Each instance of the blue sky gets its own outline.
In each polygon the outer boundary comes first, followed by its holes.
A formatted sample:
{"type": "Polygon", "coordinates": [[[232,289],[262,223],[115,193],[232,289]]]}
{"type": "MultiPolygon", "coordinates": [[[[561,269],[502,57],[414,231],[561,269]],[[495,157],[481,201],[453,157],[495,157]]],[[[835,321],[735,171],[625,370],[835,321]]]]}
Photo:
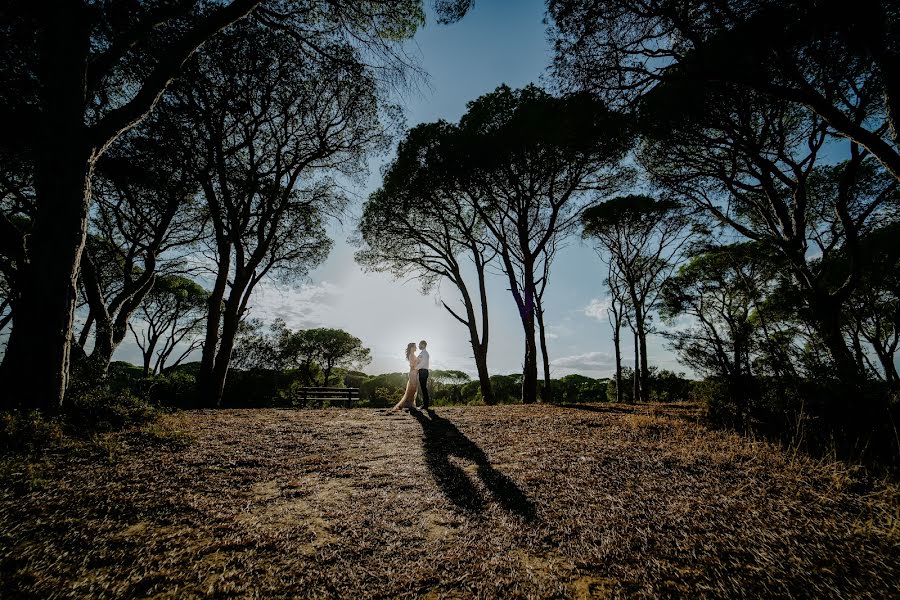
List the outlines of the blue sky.
{"type": "MultiPolygon", "coordinates": [[[[340,327],[361,338],[372,349],[373,361],[365,370],[372,373],[403,371],[403,351],[407,342],[428,339],[433,367],[475,371],[466,329],[448,315],[438,300],[455,301],[452,286],[443,286],[436,295],[422,296],[416,281],[395,281],[386,275],[364,273],[353,261],[354,248],[347,243],[363,199],[380,184],[381,159],[373,160],[366,187],[357,191],[360,201],[350,209],[350,217],[330,229],[336,245],[326,263],[312,273],[309,284],[293,289],[266,284],[251,298],[251,316],[270,321],[282,317],[292,329],[319,326],[340,327]]],[[[544,24],[545,6],[541,0],[480,0],[461,22],[447,26],[437,25],[431,18],[408,48],[429,75],[428,83],[397,98],[406,111],[407,126],[439,119],[457,121],[466,110],[466,103],[504,83],[517,88],[544,78],[552,55],[544,24]]],[[[597,377],[609,375],[613,368],[611,331],[601,310],[597,318],[588,314],[605,295],[602,287],[603,267],[593,250],[574,237],[556,259],[546,297],[550,352],[555,377],[575,372],[597,377]]],[[[496,374],[521,371],[524,339],[513,300],[499,274],[492,277],[490,289],[491,333],[488,368],[496,374]]],[[[652,341],[650,361],[666,368],[679,369],[659,340],[652,341]]],[[[131,342],[121,347],[116,358],[138,362],[139,355],[131,342]]],[[[624,357],[634,356],[631,345],[623,346],[624,357]]]]}

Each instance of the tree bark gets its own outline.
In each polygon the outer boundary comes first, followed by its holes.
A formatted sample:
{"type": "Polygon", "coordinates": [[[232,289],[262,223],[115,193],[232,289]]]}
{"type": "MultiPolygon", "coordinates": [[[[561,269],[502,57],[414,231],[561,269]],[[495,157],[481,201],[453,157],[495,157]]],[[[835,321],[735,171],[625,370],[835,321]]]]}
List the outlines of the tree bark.
{"type": "Polygon", "coordinates": [[[487,298],[484,271],[484,265],[478,258],[478,249],[473,247],[473,255],[478,273],[481,308],[481,332],[479,333],[475,312],[475,308],[467,287],[458,268],[453,270],[451,279],[460,291],[466,314],[466,319],[461,318],[444,302],[444,307],[454,318],[466,326],[469,332],[471,345],[478,375],[482,398],[486,405],[493,405],[496,401],[494,397],[487,366],[487,358],[489,334],[489,328],[487,298]]]}
{"type": "Polygon", "coordinates": [[[639,401],[641,396],[640,372],[639,351],[639,337],[636,328],[634,331],[634,362],[633,385],[632,403],[635,403],[639,401]]]}
{"type": "Polygon", "coordinates": [[[494,396],[487,366],[487,349],[479,346],[473,348],[474,352],[474,357],[483,401],[487,405],[492,405],[496,404],[496,400],[494,396]]]}
{"type": "MultiPolygon", "coordinates": [[[[473,352],[475,359],[483,401],[488,405],[492,405],[496,403],[487,365],[487,358],[489,343],[489,316],[485,275],[485,265],[477,248],[473,246],[473,256],[476,260],[476,267],[478,276],[481,313],[481,339],[478,341],[478,331],[475,327],[473,342],[473,352]]],[[[471,321],[475,323],[474,308],[471,321]]]]}
{"type": "Polygon", "coordinates": [[[148,378],[150,373],[150,369],[152,358],[152,345],[151,348],[146,351],[142,352],[143,364],[143,378],[148,378]]]}
{"type": "Polygon", "coordinates": [[[262,0],[236,0],[205,19],[171,48],[131,100],[107,114],[89,129],[84,125],[88,95],[88,76],[92,11],[82,2],[60,2],[44,10],[44,27],[40,34],[39,67],[41,116],[36,129],[34,160],[34,182],[37,204],[34,226],[29,240],[27,263],[22,268],[18,309],[0,371],[0,387],[6,392],[7,406],[25,406],[48,410],[56,409],[62,404],[68,384],[78,269],[85,243],[90,199],[90,181],[95,161],[112,140],[141,120],[152,108],[180,66],[201,43],[221,29],[252,11],[262,0]]]}
{"type": "Polygon", "coordinates": [[[89,23],[85,7],[78,3],[65,2],[47,11],[46,27],[42,34],[40,50],[41,108],[42,117],[36,132],[34,161],[37,204],[33,230],[28,243],[28,256],[20,274],[20,296],[0,375],[0,385],[6,394],[8,405],[53,410],[62,404],[68,382],[78,267],[85,242],[90,195],[90,179],[95,157],[84,122],[86,98],[86,66],[89,47],[89,23]]]}
{"type": "Polygon", "coordinates": [[[544,375],[544,385],[540,400],[545,403],[549,403],[553,401],[552,389],[548,349],[546,340],[545,325],[544,327],[542,300],[538,297],[536,305],[536,312],[539,334],[539,339],[542,356],[544,375]]]}
{"type": "Polygon", "coordinates": [[[241,295],[233,289],[225,308],[222,324],[221,338],[215,358],[212,387],[211,386],[212,395],[208,399],[212,406],[221,407],[234,344],[240,321],[239,299],[241,295]]]}
{"type": "Polygon", "coordinates": [[[640,382],[641,402],[650,402],[650,378],[647,351],[645,324],[642,317],[640,322],[638,338],[640,345],[640,382]]]}
{"type": "Polygon", "coordinates": [[[222,323],[223,303],[228,283],[228,277],[231,261],[231,247],[227,244],[220,244],[218,250],[219,256],[216,280],[208,301],[207,322],[205,338],[202,350],[200,368],[198,376],[198,389],[201,402],[209,406],[214,406],[217,402],[217,396],[215,380],[216,376],[216,360],[222,323]]]}
{"type": "Polygon", "coordinates": [[[644,402],[650,402],[649,371],[649,366],[647,360],[646,335],[646,316],[643,309],[643,302],[641,302],[636,292],[632,289],[631,294],[634,310],[634,314],[636,353],[636,373],[640,382],[640,395],[634,399],[644,402]]]}
{"type": "Polygon", "coordinates": [[[622,391],[621,387],[622,381],[621,337],[621,317],[618,312],[614,310],[612,323],[613,329],[613,338],[615,358],[616,367],[615,374],[616,396],[616,403],[622,403],[622,391]]]}
{"type": "Polygon", "coordinates": [[[521,307],[521,317],[525,338],[525,352],[523,368],[522,391],[522,404],[532,404],[537,402],[537,346],[535,336],[535,286],[532,280],[525,281],[523,303],[521,307]]]}
{"type": "Polygon", "coordinates": [[[809,304],[815,328],[829,352],[834,362],[836,373],[841,380],[853,386],[861,383],[864,378],[862,374],[858,369],[852,353],[849,348],[843,333],[842,321],[843,315],[843,308],[840,300],[830,297],[826,298],[810,298],[809,304]]]}

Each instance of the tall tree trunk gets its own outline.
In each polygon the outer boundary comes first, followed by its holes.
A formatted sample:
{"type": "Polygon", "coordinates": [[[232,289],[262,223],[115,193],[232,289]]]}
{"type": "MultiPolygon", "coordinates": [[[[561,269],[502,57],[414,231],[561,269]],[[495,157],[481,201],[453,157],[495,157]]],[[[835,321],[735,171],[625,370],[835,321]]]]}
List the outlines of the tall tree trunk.
{"type": "Polygon", "coordinates": [[[865,373],[865,361],[861,338],[859,330],[860,324],[855,324],[850,333],[850,338],[853,354],[857,368],[860,373],[865,373]]]}
{"type": "Polygon", "coordinates": [[[633,385],[632,403],[638,402],[641,397],[640,370],[639,351],[639,337],[636,329],[633,330],[634,336],[634,362],[633,385]]]}
{"type": "Polygon", "coordinates": [[[81,268],[81,278],[95,323],[94,343],[90,356],[91,369],[94,376],[105,377],[115,351],[124,339],[128,330],[128,323],[132,315],[152,288],[155,279],[156,257],[151,254],[144,260],[144,269],[137,280],[126,279],[123,290],[107,306],[94,260],[87,248],[82,255],[81,268]]]}
{"type": "Polygon", "coordinates": [[[642,330],[639,336],[640,348],[640,359],[641,365],[640,374],[641,402],[650,402],[651,398],[651,394],[650,375],[647,354],[646,332],[642,330]]]}
{"type": "Polygon", "coordinates": [[[470,336],[470,341],[477,370],[482,398],[485,404],[492,405],[496,402],[494,397],[487,367],[487,357],[489,334],[489,328],[487,298],[484,271],[484,264],[477,259],[478,255],[478,249],[473,246],[473,254],[478,274],[481,308],[481,330],[479,334],[478,321],[475,314],[475,308],[467,287],[458,269],[453,271],[454,282],[461,294],[466,314],[466,319],[461,318],[444,302],[444,307],[454,318],[466,326],[470,336]]]}
{"type": "Polygon", "coordinates": [[[132,316],[152,289],[156,279],[156,260],[154,256],[145,262],[145,270],[136,287],[119,305],[112,324],[110,343],[110,351],[108,355],[103,357],[102,368],[103,374],[107,372],[115,352],[127,335],[129,322],[132,316]]]}
{"type": "Polygon", "coordinates": [[[86,98],[86,68],[89,45],[87,9],[79,2],[65,2],[46,10],[46,27],[40,36],[41,120],[35,133],[34,180],[37,202],[34,226],[29,238],[27,264],[23,265],[19,281],[20,296],[0,375],[0,384],[10,405],[52,410],[61,406],[68,383],[78,270],[85,242],[90,198],[90,179],[94,155],[84,121],[86,98]]]}
{"type": "Polygon", "coordinates": [[[549,403],[553,401],[550,367],[548,350],[543,315],[542,299],[539,296],[536,305],[536,313],[539,331],[539,339],[543,362],[544,378],[544,385],[541,398],[542,402],[549,403]]]}
{"type": "Polygon", "coordinates": [[[208,399],[214,407],[221,407],[234,344],[240,321],[239,299],[242,294],[233,288],[226,304],[222,322],[222,328],[218,351],[215,358],[214,373],[212,388],[213,396],[208,399]]]}
{"type": "Polygon", "coordinates": [[[89,310],[88,315],[85,322],[83,327],[79,335],[78,342],[79,346],[83,348],[86,344],[90,334],[94,321],[94,316],[93,312],[89,310]]]}
{"type": "Polygon", "coordinates": [[[640,401],[645,402],[650,402],[649,367],[647,357],[646,334],[646,320],[643,312],[637,305],[635,308],[635,316],[637,340],[639,344],[640,370],[640,401]]]}
{"type": "MultiPolygon", "coordinates": [[[[481,314],[481,338],[479,342],[477,327],[474,328],[473,349],[483,401],[488,405],[492,405],[496,403],[487,365],[487,359],[489,344],[489,315],[484,263],[477,247],[473,246],[473,255],[476,259],[475,263],[478,276],[481,314]]],[[[475,324],[474,309],[470,321],[475,324]]]]}
{"type": "Polygon", "coordinates": [[[814,322],[814,328],[821,338],[831,357],[834,362],[836,374],[841,381],[852,386],[859,385],[864,379],[864,375],[858,368],[856,362],[844,336],[842,323],[843,313],[842,303],[834,298],[828,297],[826,298],[810,298],[809,304],[814,322]]]}
{"type": "Polygon", "coordinates": [[[148,349],[142,353],[143,363],[143,378],[148,378],[150,374],[150,371],[152,359],[152,349],[148,349]]]}
{"type": "Polygon", "coordinates": [[[614,316],[612,324],[613,326],[613,338],[615,358],[616,365],[615,370],[616,400],[617,404],[622,402],[622,369],[621,346],[621,317],[617,311],[612,312],[614,316]]]}
{"type": "Polygon", "coordinates": [[[744,376],[744,368],[743,347],[741,338],[734,328],[732,328],[732,336],[734,340],[733,353],[733,362],[730,375],[731,385],[731,395],[738,409],[738,426],[742,427],[746,426],[749,415],[749,408],[747,405],[747,392],[746,388],[747,382],[744,376]]]}
{"type": "Polygon", "coordinates": [[[493,391],[487,366],[487,350],[481,345],[473,345],[474,357],[483,401],[487,405],[494,405],[496,402],[493,391]]]}
{"type": "Polygon", "coordinates": [[[893,359],[893,355],[877,347],[876,348],[876,352],[883,369],[886,382],[890,390],[897,390],[900,386],[900,377],[898,374],[897,368],[893,359]]]}
{"type": "Polygon", "coordinates": [[[515,276],[515,271],[509,254],[505,251],[500,254],[504,264],[504,269],[510,285],[510,289],[519,311],[525,339],[525,350],[523,362],[523,372],[521,392],[522,404],[528,404],[537,403],[537,346],[535,338],[535,287],[533,273],[534,269],[533,262],[527,262],[523,265],[524,279],[522,293],[519,292],[519,286],[515,276]]]}
{"type": "Polygon", "coordinates": [[[537,346],[535,336],[535,286],[531,280],[525,282],[523,305],[521,309],[521,317],[525,338],[525,352],[523,364],[522,395],[522,404],[532,404],[537,402],[537,346]]]}
{"type": "Polygon", "coordinates": [[[224,297],[227,289],[231,258],[231,247],[226,244],[221,244],[218,249],[219,256],[216,280],[208,300],[207,323],[205,337],[201,355],[201,362],[198,377],[198,387],[200,400],[205,406],[215,406],[217,395],[215,382],[216,376],[216,357],[218,352],[221,329],[224,297]]]}

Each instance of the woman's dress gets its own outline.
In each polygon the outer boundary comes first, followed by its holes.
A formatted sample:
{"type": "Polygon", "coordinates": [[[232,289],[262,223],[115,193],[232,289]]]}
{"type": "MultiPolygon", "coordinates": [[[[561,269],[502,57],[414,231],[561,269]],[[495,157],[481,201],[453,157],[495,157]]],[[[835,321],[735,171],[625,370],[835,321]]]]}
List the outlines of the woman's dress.
{"type": "Polygon", "coordinates": [[[408,380],[405,392],[402,398],[392,409],[397,410],[407,408],[414,408],[418,385],[418,372],[416,368],[417,358],[414,353],[409,360],[410,370],[408,376],[408,380]]]}

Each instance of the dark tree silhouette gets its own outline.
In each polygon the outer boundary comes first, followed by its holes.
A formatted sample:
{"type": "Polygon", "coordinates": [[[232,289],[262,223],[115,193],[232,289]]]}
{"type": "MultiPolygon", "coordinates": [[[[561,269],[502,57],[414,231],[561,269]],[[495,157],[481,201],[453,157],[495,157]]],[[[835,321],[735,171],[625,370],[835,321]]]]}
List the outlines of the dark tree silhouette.
{"type": "Polygon", "coordinates": [[[276,320],[269,328],[269,333],[263,333],[261,322],[250,320],[242,329],[235,357],[236,366],[247,369],[299,369],[304,384],[310,385],[319,384],[329,386],[334,369],[357,370],[369,363],[371,359],[370,349],[364,347],[360,339],[341,329],[325,328],[291,331],[282,320],[276,320]],[[317,374],[321,374],[321,381],[316,381],[317,374]]]}
{"type": "Polygon", "coordinates": [[[197,55],[189,86],[179,87],[172,100],[175,111],[183,113],[186,121],[185,137],[196,151],[195,173],[208,208],[211,237],[210,251],[216,265],[199,378],[201,398],[214,405],[220,404],[236,333],[256,284],[269,275],[294,282],[324,260],[331,246],[322,224],[325,216],[341,211],[346,200],[331,174],[354,176],[363,170],[366,153],[385,144],[384,127],[380,121],[376,85],[347,45],[330,49],[341,62],[309,61],[293,36],[246,21],[213,40],[197,55]]]}
{"type": "Polygon", "coordinates": [[[861,265],[860,284],[849,298],[847,310],[848,316],[845,327],[852,344],[854,355],[861,371],[867,371],[882,379],[894,391],[900,389],[900,375],[897,368],[896,358],[900,344],[900,245],[898,241],[900,225],[894,223],[874,230],[861,241],[860,260],[861,265]],[[876,365],[866,349],[867,344],[875,354],[876,365]]]}
{"type": "Polygon", "coordinates": [[[128,324],[143,357],[143,372],[145,377],[154,374],[159,374],[178,365],[192,353],[201,347],[203,326],[205,322],[209,293],[190,279],[176,275],[157,276],[154,286],[145,297],[136,313],[137,325],[131,320],[128,324]],[[180,354],[172,360],[177,349],[181,349],[180,354]]]}
{"type": "Polygon", "coordinates": [[[525,338],[522,401],[530,404],[537,400],[537,347],[535,327],[539,286],[546,284],[555,245],[577,226],[581,210],[597,195],[610,194],[622,183],[623,175],[616,167],[629,147],[632,139],[626,121],[586,94],[555,98],[533,85],[516,91],[502,86],[472,102],[459,124],[458,171],[461,183],[477,201],[475,207],[490,235],[488,239],[499,258],[520,316],[525,338]]]}
{"type": "Polygon", "coordinates": [[[628,306],[628,294],[615,266],[615,261],[604,252],[597,247],[598,255],[607,263],[607,276],[604,282],[609,291],[609,302],[606,310],[608,321],[613,333],[614,356],[616,365],[614,378],[616,394],[615,401],[620,404],[623,400],[622,389],[622,366],[621,343],[621,333],[624,323],[628,306]]]}
{"type": "MultiPolygon", "coordinates": [[[[377,57],[400,58],[393,49],[425,22],[421,1],[373,2],[360,0],[297,2],[286,0],[140,0],[101,3],[70,0],[49,7],[24,0],[9,0],[0,9],[0,61],[3,65],[0,92],[0,124],[4,133],[0,156],[24,164],[26,186],[13,191],[21,195],[32,192],[36,202],[25,227],[5,207],[0,219],[0,250],[6,270],[15,270],[12,329],[0,373],[8,405],[28,405],[50,409],[61,404],[69,378],[69,364],[77,282],[91,202],[91,177],[98,160],[118,137],[143,120],[196,49],[230,25],[253,13],[268,26],[296,37],[306,55],[330,55],[332,48],[323,42],[323,34],[348,40],[377,57]]],[[[439,3],[439,17],[450,22],[463,14],[471,2],[453,0],[439,3]]],[[[4,177],[4,188],[13,181],[4,177]]]]}
{"type": "Polygon", "coordinates": [[[91,195],[90,180],[97,160],[120,134],[134,126],[151,110],[184,61],[209,37],[255,8],[262,0],[237,0],[224,4],[186,2],[162,3],[134,3],[124,10],[118,5],[68,1],[49,9],[33,3],[15,0],[4,4],[2,11],[5,82],[0,117],[9,138],[3,145],[27,144],[36,202],[27,235],[3,214],[0,219],[10,252],[5,255],[15,262],[17,303],[11,332],[0,375],[9,402],[14,405],[28,403],[48,409],[60,404],[67,386],[71,336],[79,264],[84,246],[91,195]]]}
{"type": "Polygon", "coordinates": [[[861,377],[843,333],[843,306],[859,283],[859,239],[888,214],[900,182],[891,177],[865,149],[850,141],[845,162],[825,167],[823,154],[829,136],[826,122],[784,103],[773,103],[764,97],[725,87],[696,85],[691,93],[660,87],[646,99],[644,114],[646,137],[640,160],[656,184],[696,205],[727,228],[772,249],[785,260],[802,295],[809,320],[829,352],[842,378],[849,382],[861,377]],[[826,269],[836,253],[845,253],[848,259],[839,278],[826,269]]]}
{"type": "Polygon", "coordinates": [[[730,398],[741,413],[737,415],[737,424],[745,426],[752,383],[751,363],[760,340],[757,331],[766,318],[761,309],[765,299],[770,294],[777,275],[778,264],[753,242],[701,249],[692,256],[664,286],[660,311],[663,318],[671,321],[684,314],[692,318],[692,325],[666,334],[673,343],[673,348],[683,362],[700,374],[716,377],[727,383],[730,398]]]}
{"type": "Polygon", "coordinates": [[[610,269],[615,272],[613,282],[619,283],[627,294],[631,320],[635,334],[639,363],[635,368],[639,375],[640,393],[638,397],[645,402],[650,400],[649,369],[647,354],[647,339],[652,313],[657,305],[662,285],[675,268],[679,253],[687,238],[689,221],[686,211],[678,203],[668,200],[658,200],[645,196],[627,196],[612,199],[587,209],[582,215],[583,237],[594,239],[606,254],[610,269]]]}
{"type": "Polygon", "coordinates": [[[7,328],[12,319],[12,306],[11,289],[4,273],[0,270],[0,334],[2,334],[7,328]]]}
{"type": "Polygon", "coordinates": [[[455,128],[446,121],[414,127],[399,146],[396,157],[385,172],[382,187],[365,203],[355,242],[360,246],[355,259],[367,269],[391,273],[396,278],[416,277],[421,283],[423,293],[429,293],[445,279],[457,289],[462,305],[462,311],[442,302],[448,312],[468,329],[482,395],[485,404],[494,404],[494,399],[487,366],[489,335],[489,318],[486,287],[486,270],[495,253],[486,242],[486,232],[471,197],[456,179],[455,128]],[[477,288],[471,283],[473,270],[477,288]]]}
{"type": "Polygon", "coordinates": [[[351,369],[358,370],[370,362],[370,350],[363,346],[361,340],[343,330],[330,328],[318,328],[299,332],[304,340],[304,346],[315,348],[315,354],[322,372],[322,386],[328,386],[330,382],[332,373],[335,368],[351,369]]]}
{"type": "Polygon", "coordinates": [[[900,180],[900,7],[894,0],[866,0],[852,5],[824,0],[690,0],[682,2],[618,0],[549,0],[556,51],[554,67],[557,77],[567,85],[599,92],[607,99],[630,103],[662,82],[725,82],[790,105],[824,121],[839,136],[853,141],[880,162],[895,179],[900,180]]]}
{"type": "Polygon", "coordinates": [[[98,163],[92,187],[94,202],[90,223],[92,239],[87,243],[81,259],[80,287],[88,307],[87,321],[78,340],[82,349],[93,326],[93,346],[89,358],[92,370],[97,375],[105,374],[116,349],[126,336],[131,316],[152,288],[158,274],[180,269],[180,255],[199,239],[199,223],[195,201],[196,185],[186,166],[188,158],[179,144],[169,142],[174,132],[163,127],[154,118],[148,127],[141,127],[137,133],[121,137],[115,145],[98,163]]]}

